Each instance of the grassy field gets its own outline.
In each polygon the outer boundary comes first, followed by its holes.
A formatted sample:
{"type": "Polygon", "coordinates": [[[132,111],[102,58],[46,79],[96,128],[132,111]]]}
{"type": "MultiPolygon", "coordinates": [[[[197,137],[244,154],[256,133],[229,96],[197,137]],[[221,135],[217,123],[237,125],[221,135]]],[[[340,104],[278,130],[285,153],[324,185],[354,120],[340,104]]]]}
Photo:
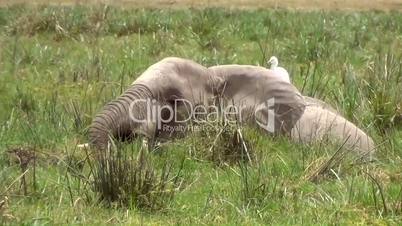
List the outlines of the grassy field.
{"type": "Polygon", "coordinates": [[[156,225],[169,224],[283,225],[290,224],[399,224],[402,219],[402,14],[397,12],[304,12],[280,10],[177,9],[161,10],[122,9],[113,7],[93,6],[40,7],[18,5],[0,9],[0,204],[0,224],[103,224],[112,223],[156,225]],[[187,138],[172,140],[151,154],[140,154],[140,142],[118,145],[118,150],[126,154],[124,159],[117,159],[118,164],[104,168],[85,151],[76,148],[77,144],[87,142],[86,133],[93,116],[109,101],[121,94],[137,76],[150,65],[167,56],[178,56],[192,59],[206,66],[231,63],[265,65],[266,57],[276,55],[292,76],[293,81],[303,94],[323,99],[338,109],[347,118],[368,132],[378,144],[376,160],[365,165],[354,161],[353,153],[342,153],[342,159],[337,155],[340,145],[323,143],[307,145],[294,144],[283,137],[272,138],[253,128],[242,128],[244,138],[252,155],[252,161],[248,162],[232,155],[239,148],[230,129],[217,136],[217,128],[190,134],[187,138]],[[131,172],[137,172],[143,184],[126,185],[131,172]]]}
{"type": "Polygon", "coordinates": [[[204,0],[131,0],[28,0],[0,0],[0,5],[4,6],[25,3],[36,5],[66,5],[70,6],[79,5],[89,5],[110,4],[115,6],[119,6],[133,8],[164,8],[177,9],[191,7],[197,8],[220,7],[239,9],[240,8],[246,9],[267,8],[297,9],[298,10],[316,10],[320,9],[327,10],[375,10],[388,11],[392,10],[397,11],[402,11],[402,0],[346,0],[333,0],[329,1],[325,0],[285,0],[287,1],[279,0],[204,0]]]}

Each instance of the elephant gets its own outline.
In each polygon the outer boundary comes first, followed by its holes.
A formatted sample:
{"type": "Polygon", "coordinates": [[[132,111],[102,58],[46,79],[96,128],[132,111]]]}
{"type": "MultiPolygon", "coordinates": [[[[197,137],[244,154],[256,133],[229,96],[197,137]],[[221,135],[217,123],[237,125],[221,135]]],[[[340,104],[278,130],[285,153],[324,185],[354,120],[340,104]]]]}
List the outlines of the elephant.
{"type": "Polygon", "coordinates": [[[342,116],[342,115],[329,105],[323,101],[312,97],[305,97],[306,107],[304,112],[291,131],[291,139],[296,142],[305,143],[315,143],[320,142],[326,139],[333,142],[337,142],[343,145],[344,149],[356,151],[364,160],[371,160],[376,149],[373,139],[362,130],[342,116]]]}
{"type": "MultiPolygon", "coordinates": [[[[181,99],[186,100],[186,103],[177,103],[179,109],[187,110],[185,105],[188,104],[195,106],[200,104],[204,105],[212,101],[217,94],[217,89],[220,85],[220,79],[210,75],[208,69],[190,60],[174,57],[168,57],[152,65],[136,79],[126,91],[116,99],[105,105],[103,109],[95,116],[89,129],[89,145],[94,148],[101,149],[107,148],[110,143],[111,138],[116,139],[130,139],[138,135],[142,135],[148,138],[152,141],[161,129],[160,121],[161,117],[170,118],[173,112],[167,110],[174,108],[175,101],[181,99]]],[[[168,122],[164,121],[163,123],[175,122],[170,121],[168,122]]]]}
{"type": "Polygon", "coordinates": [[[89,130],[89,140],[90,146],[100,149],[108,148],[111,138],[130,139],[137,135],[142,135],[153,141],[155,137],[165,136],[164,125],[178,123],[169,116],[178,114],[182,118],[188,118],[188,106],[213,106],[234,103],[232,107],[240,108],[240,120],[249,121],[254,115],[257,122],[270,132],[278,134],[290,131],[294,124],[300,117],[304,110],[304,100],[298,91],[293,85],[277,79],[274,73],[262,67],[233,65],[221,66],[206,68],[190,60],[173,57],[168,57],[152,65],[135,80],[132,84],[121,96],[107,104],[100,113],[95,116],[89,130]],[[275,99],[271,106],[266,106],[266,100],[275,99]],[[176,105],[176,100],[185,100],[185,103],[176,105]],[[271,110],[275,116],[268,119],[268,114],[271,110]],[[271,128],[265,127],[271,120],[271,128]],[[168,118],[172,120],[162,120],[162,126],[159,120],[168,118]],[[162,109],[167,111],[159,111],[154,109],[162,109]],[[168,112],[168,108],[174,110],[168,112]]]}
{"type": "Polygon", "coordinates": [[[305,105],[304,99],[298,90],[290,83],[284,80],[274,71],[259,66],[245,65],[239,65],[234,64],[228,65],[213,66],[208,68],[214,76],[219,77],[223,82],[223,87],[219,89],[221,97],[225,102],[230,102],[240,109],[243,109],[240,120],[250,122],[255,122],[269,133],[276,134],[274,135],[289,133],[298,119],[300,118],[304,111],[305,105]]]}
{"type": "Polygon", "coordinates": [[[221,109],[228,105],[237,109],[235,118],[241,122],[255,123],[271,134],[284,134],[290,137],[293,141],[307,143],[318,141],[327,138],[331,140],[345,141],[345,145],[363,155],[374,153],[374,143],[372,139],[356,126],[344,118],[334,109],[323,101],[310,97],[305,97],[290,83],[285,81],[272,70],[263,67],[248,65],[226,65],[214,66],[207,68],[193,61],[175,57],[168,57],[152,65],[136,79],[126,91],[118,98],[105,105],[102,111],[96,115],[89,129],[89,146],[99,149],[107,149],[111,139],[130,139],[138,135],[142,135],[148,138],[151,142],[157,137],[167,135],[162,126],[186,122],[171,118],[178,113],[179,119],[188,118],[188,106],[214,106],[219,105],[221,109]],[[185,100],[183,103],[177,100],[185,100]]]}
{"type": "MultiPolygon", "coordinates": [[[[281,125],[281,129],[295,142],[305,143],[312,143],[327,139],[344,144],[344,148],[355,151],[361,156],[368,157],[370,160],[375,150],[375,144],[372,138],[355,125],[346,119],[335,109],[330,105],[323,101],[312,97],[304,96],[288,81],[284,79],[282,74],[270,69],[258,66],[242,65],[221,65],[208,68],[215,76],[222,78],[226,85],[223,97],[234,100],[237,105],[246,105],[252,107],[258,106],[259,102],[274,97],[276,103],[284,109],[275,111],[275,119],[276,125],[281,125]]],[[[263,115],[255,115],[257,122],[260,116],[267,115],[265,110],[263,115]]]]}

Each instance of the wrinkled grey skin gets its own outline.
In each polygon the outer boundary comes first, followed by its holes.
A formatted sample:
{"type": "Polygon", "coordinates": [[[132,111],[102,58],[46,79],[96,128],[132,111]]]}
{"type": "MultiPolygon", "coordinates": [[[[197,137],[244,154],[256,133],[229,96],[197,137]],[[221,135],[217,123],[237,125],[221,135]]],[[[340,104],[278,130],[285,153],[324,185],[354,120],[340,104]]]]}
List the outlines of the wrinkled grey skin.
{"type": "MultiPolygon", "coordinates": [[[[275,118],[276,131],[280,125],[281,132],[288,134],[293,141],[303,143],[309,143],[320,142],[325,139],[327,139],[332,142],[344,143],[344,148],[355,151],[366,159],[371,159],[375,150],[375,144],[370,136],[355,125],[347,120],[335,109],[330,105],[321,100],[312,97],[302,96],[294,86],[290,83],[285,81],[281,75],[272,70],[256,66],[238,65],[223,65],[210,67],[211,73],[221,78],[224,82],[226,87],[223,91],[223,97],[234,101],[236,105],[246,105],[253,108],[266,99],[274,97],[276,101],[275,112],[275,118]]],[[[267,116],[266,110],[263,115],[255,115],[256,117],[267,116]]]]}
{"type": "Polygon", "coordinates": [[[371,137],[362,130],[339,114],[340,113],[323,101],[310,97],[305,97],[306,107],[304,112],[291,131],[291,139],[296,142],[305,143],[314,143],[321,142],[324,140],[328,140],[332,142],[336,142],[343,145],[343,148],[355,151],[366,160],[371,160],[376,149],[375,144],[371,137]]]}
{"type": "MultiPolygon", "coordinates": [[[[185,99],[193,105],[216,105],[224,103],[245,107],[241,120],[254,122],[253,118],[255,107],[263,107],[255,116],[261,123],[267,123],[268,108],[264,105],[269,98],[275,98],[274,108],[275,114],[275,133],[289,132],[304,110],[304,100],[300,94],[294,86],[277,78],[273,72],[262,67],[233,65],[216,66],[208,69],[192,61],[179,58],[169,57],[151,66],[117,99],[107,104],[101,112],[95,117],[89,130],[89,140],[91,146],[100,149],[106,149],[111,138],[128,139],[140,134],[151,139],[164,134],[151,119],[140,123],[131,120],[130,113],[134,114],[137,119],[145,119],[147,106],[143,103],[131,104],[139,99],[156,99],[156,105],[172,105],[176,99],[185,99]]],[[[187,111],[186,106],[182,106],[178,110],[187,111]]],[[[162,113],[159,117],[168,118],[162,113]]]]}
{"type": "MultiPolygon", "coordinates": [[[[182,98],[192,103],[192,105],[205,104],[213,100],[217,93],[216,87],[220,86],[220,82],[218,78],[211,76],[206,68],[192,61],[174,57],[170,57],[162,60],[151,66],[140,76],[135,81],[121,96],[107,104],[100,113],[95,116],[89,130],[89,140],[90,146],[99,149],[104,149],[108,147],[111,138],[128,139],[140,134],[152,140],[158,134],[158,129],[155,121],[149,120],[145,120],[145,122],[134,122],[130,117],[130,113],[138,119],[146,119],[147,104],[143,102],[138,102],[134,104],[136,100],[146,100],[144,99],[156,100],[155,104],[160,106],[165,105],[173,106],[174,100],[182,98]]],[[[163,115],[157,115],[157,117],[163,117],[163,115]]]]}
{"type": "Polygon", "coordinates": [[[340,114],[338,110],[337,110],[329,104],[319,99],[311,97],[305,96],[303,96],[304,99],[306,103],[306,106],[317,106],[323,108],[332,112],[336,114],[340,114]]]}
{"type": "MultiPolygon", "coordinates": [[[[245,109],[240,120],[248,123],[257,121],[265,123],[268,121],[268,108],[264,104],[268,99],[275,98],[273,109],[275,113],[275,133],[288,134],[295,141],[305,143],[319,141],[325,138],[332,140],[346,141],[347,147],[358,151],[362,154],[372,153],[374,149],[374,143],[370,137],[353,124],[342,117],[331,106],[320,100],[309,97],[303,97],[293,85],[284,81],[273,71],[262,67],[243,65],[225,65],[206,68],[192,61],[184,59],[169,57],[151,66],[117,99],[107,104],[99,114],[95,117],[89,130],[89,137],[90,145],[98,149],[104,149],[108,147],[110,138],[129,139],[139,134],[153,140],[155,136],[160,136],[164,134],[153,120],[144,120],[144,122],[134,122],[130,117],[130,113],[139,119],[146,119],[146,103],[131,104],[137,100],[154,99],[157,106],[166,105],[172,106],[176,99],[186,99],[192,105],[234,105],[245,109]],[[256,108],[263,109],[254,115],[256,108]]],[[[187,111],[186,106],[180,106],[179,111],[187,111]]],[[[167,118],[163,113],[157,117],[167,118]]]]}
{"type": "Polygon", "coordinates": [[[223,87],[220,88],[221,92],[221,96],[227,103],[232,104],[241,108],[245,107],[247,109],[242,116],[241,121],[255,122],[258,121],[267,124],[268,120],[268,107],[266,104],[268,100],[274,100],[273,105],[271,109],[274,113],[275,126],[274,131],[266,131],[270,133],[279,134],[289,133],[292,128],[304,112],[305,104],[304,98],[292,84],[283,80],[275,71],[262,67],[247,65],[222,65],[208,68],[214,76],[219,77],[223,82],[223,87]],[[263,109],[255,114],[255,109],[263,109]]]}

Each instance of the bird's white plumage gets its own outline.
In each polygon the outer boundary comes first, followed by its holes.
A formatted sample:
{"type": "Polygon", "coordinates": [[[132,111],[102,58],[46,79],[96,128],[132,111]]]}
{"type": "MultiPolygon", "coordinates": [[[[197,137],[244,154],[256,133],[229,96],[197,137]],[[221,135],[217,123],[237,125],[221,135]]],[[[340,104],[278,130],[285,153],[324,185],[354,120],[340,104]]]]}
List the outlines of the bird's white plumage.
{"type": "Polygon", "coordinates": [[[285,81],[290,83],[290,78],[288,73],[287,70],[281,67],[278,67],[278,61],[277,57],[273,56],[268,60],[267,64],[269,65],[270,63],[270,69],[274,71],[285,81]]]}

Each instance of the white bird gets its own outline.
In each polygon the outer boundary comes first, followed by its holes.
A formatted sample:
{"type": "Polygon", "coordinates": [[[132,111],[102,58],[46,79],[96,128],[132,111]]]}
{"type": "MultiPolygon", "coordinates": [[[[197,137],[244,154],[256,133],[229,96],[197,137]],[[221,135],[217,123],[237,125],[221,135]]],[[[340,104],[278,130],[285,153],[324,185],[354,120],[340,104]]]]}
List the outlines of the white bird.
{"type": "Polygon", "coordinates": [[[290,78],[288,73],[287,70],[281,67],[278,67],[278,61],[277,57],[273,56],[268,60],[267,64],[270,65],[270,69],[274,71],[283,78],[283,80],[289,83],[290,83],[290,78]]]}

